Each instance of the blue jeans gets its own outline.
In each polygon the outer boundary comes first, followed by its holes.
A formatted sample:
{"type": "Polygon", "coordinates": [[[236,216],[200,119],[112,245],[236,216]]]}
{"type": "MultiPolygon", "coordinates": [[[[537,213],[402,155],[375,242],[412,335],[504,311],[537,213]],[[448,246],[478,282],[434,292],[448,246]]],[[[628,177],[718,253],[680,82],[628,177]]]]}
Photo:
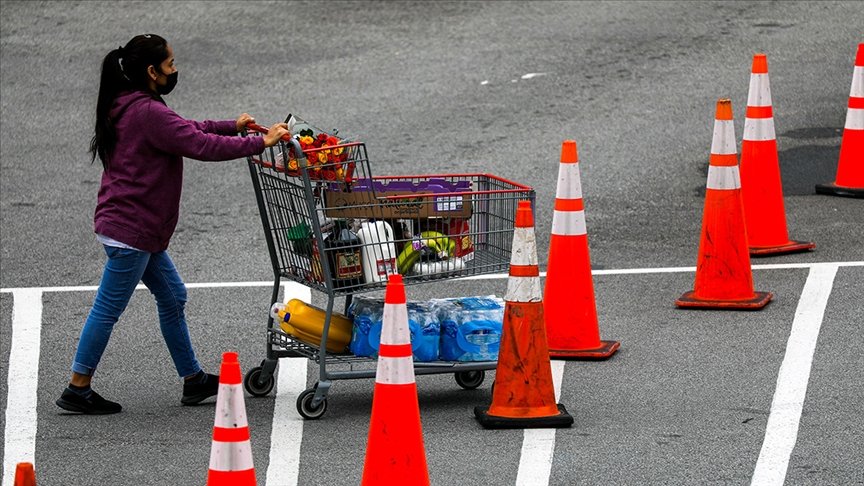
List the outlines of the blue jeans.
{"type": "Polygon", "coordinates": [[[94,303],[82,330],[72,368],[73,372],[88,376],[93,374],[107,345],[114,326],[125,309],[139,281],[144,283],[156,300],[161,331],[178,373],[182,377],[192,376],[201,370],[193,349],[189,335],[184,313],[185,304],[187,300],[187,290],[167,252],[163,251],[155,253],[105,246],[105,250],[108,257],[94,303]]]}

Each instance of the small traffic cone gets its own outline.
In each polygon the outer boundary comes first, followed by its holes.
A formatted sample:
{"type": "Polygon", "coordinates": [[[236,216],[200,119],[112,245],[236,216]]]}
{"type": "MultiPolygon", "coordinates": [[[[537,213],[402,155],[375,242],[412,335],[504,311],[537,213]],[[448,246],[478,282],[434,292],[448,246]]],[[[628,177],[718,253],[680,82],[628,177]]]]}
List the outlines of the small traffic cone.
{"type": "Polygon", "coordinates": [[[220,372],[209,469],[206,486],[256,486],[256,478],[252,455],[249,429],[246,414],[240,367],[237,352],[224,352],[220,372]]]}
{"type": "Polygon", "coordinates": [[[816,243],[790,240],[787,229],[775,131],[767,59],[766,54],[755,54],[753,57],[740,165],[741,190],[750,256],[767,256],[814,250],[816,243]]]}
{"type": "Polygon", "coordinates": [[[620,346],[620,342],[600,340],[588,245],[576,142],[569,140],[563,141],[549,250],[549,257],[543,299],[546,330],[551,358],[580,360],[593,359],[606,359],[613,355],[620,346]]]}
{"type": "Polygon", "coordinates": [[[754,292],[741,197],[740,180],[731,104],[730,99],[721,99],[717,103],[710,159],[694,290],[684,293],[676,302],[677,307],[688,308],[740,309],[758,309],[764,307],[774,296],[769,292],[754,292]]]}
{"type": "Polygon", "coordinates": [[[864,198],[864,42],[858,46],[844,130],[841,145],[837,174],[834,183],[816,184],[816,192],[820,194],[864,198]]]}
{"type": "Polygon", "coordinates": [[[496,374],[491,406],[486,409],[475,406],[474,415],[483,427],[489,429],[520,428],[558,428],[572,426],[573,420],[561,403],[556,405],[552,374],[543,316],[543,307],[532,212],[530,201],[520,201],[517,206],[509,276],[505,298],[505,308],[496,374]]]}
{"type": "Polygon", "coordinates": [[[406,302],[405,287],[401,275],[390,274],[385,292],[385,301],[370,424],[362,480],[362,485],[428,485],[429,481],[414,371],[406,302]]]}
{"type": "Polygon", "coordinates": [[[14,486],[36,486],[36,480],[34,466],[31,462],[19,462],[16,467],[16,471],[14,481],[14,486]]]}

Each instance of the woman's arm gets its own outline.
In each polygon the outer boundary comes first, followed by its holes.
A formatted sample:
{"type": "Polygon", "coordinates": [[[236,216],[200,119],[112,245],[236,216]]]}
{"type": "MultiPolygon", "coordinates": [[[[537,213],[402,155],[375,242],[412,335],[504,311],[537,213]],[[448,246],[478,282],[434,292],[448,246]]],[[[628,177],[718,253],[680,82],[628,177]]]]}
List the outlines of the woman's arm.
{"type": "Polygon", "coordinates": [[[182,118],[167,106],[153,101],[145,112],[148,118],[142,126],[146,126],[148,141],[155,147],[165,152],[202,161],[218,161],[231,160],[261,153],[265,147],[264,137],[236,137],[236,120],[199,122],[182,118]]]}
{"type": "Polygon", "coordinates": [[[212,120],[197,121],[193,120],[187,120],[190,122],[199,130],[205,133],[209,133],[227,136],[236,135],[238,132],[236,120],[220,120],[216,121],[212,120]]]}
{"type": "Polygon", "coordinates": [[[190,120],[198,129],[206,133],[211,133],[228,136],[237,134],[243,130],[248,123],[254,123],[254,118],[247,113],[243,113],[235,120],[221,120],[219,121],[205,120],[201,122],[190,120]]]}

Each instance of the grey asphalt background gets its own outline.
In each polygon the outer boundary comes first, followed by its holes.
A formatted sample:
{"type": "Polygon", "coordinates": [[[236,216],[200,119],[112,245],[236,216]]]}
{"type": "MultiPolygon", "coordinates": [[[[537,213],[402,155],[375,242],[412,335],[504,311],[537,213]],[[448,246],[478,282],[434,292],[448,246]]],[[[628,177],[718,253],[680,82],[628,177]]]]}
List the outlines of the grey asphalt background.
{"type": "MultiPolygon", "coordinates": [[[[593,267],[603,269],[695,265],[716,99],[732,98],[738,139],[742,132],[752,54],[767,52],[790,236],[818,243],[814,253],[754,260],[754,264],[864,261],[864,208],[860,200],[815,196],[813,184],[834,180],[856,46],[863,40],[864,10],[857,2],[340,2],[1,2],[0,7],[0,288],[97,285],[105,256],[92,235],[92,217],[101,168],[87,157],[102,56],[138,33],[155,32],[167,38],[175,51],[181,82],[166,101],[186,118],[234,118],[245,110],[267,125],[291,113],[366,142],[374,174],[487,172],[535,187],[537,195],[536,227],[541,264],[545,265],[561,140],[577,140],[593,267]]],[[[754,270],[756,289],[775,292],[775,301],[759,313],[675,311],[672,301],[692,286],[692,273],[598,276],[594,281],[602,338],[622,341],[622,348],[610,362],[567,364],[561,400],[576,419],[573,429],[558,431],[550,484],[747,484],[758,456],[781,362],[807,269],[754,270]]],[[[53,403],[68,378],[68,367],[94,292],[44,294],[36,451],[39,485],[202,484],[207,473],[214,406],[180,407],[180,385],[157,330],[155,306],[147,292],[137,292],[115,332],[95,382],[97,391],[124,404],[124,413],[106,418],[61,415],[53,403]]],[[[817,346],[797,444],[789,465],[786,484],[862,484],[862,296],[862,268],[839,269],[817,346]]],[[[187,162],[181,217],[170,251],[186,282],[269,281],[272,275],[245,161],[224,163],[187,162]]],[[[477,391],[461,391],[448,374],[418,378],[427,457],[432,484],[514,484],[522,438],[521,431],[483,431],[472,418],[473,406],[489,404],[491,375],[477,391]]],[[[373,381],[335,382],[324,419],[304,424],[299,484],[357,484],[361,476],[373,381]]],[[[269,288],[191,289],[187,315],[202,364],[214,371],[224,350],[238,350],[244,371],[262,359],[269,288]]],[[[246,399],[259,484],[264,484],[274,399],[246,399]]],[[[504,293],[504,279],[411,286],[409,299],[504,293]]],[[[7,371],[13,296],[0,293],[0,377],[7,371]]],[[[0,402],[6,403],[6,381],[0,382],[0,402]]]]}

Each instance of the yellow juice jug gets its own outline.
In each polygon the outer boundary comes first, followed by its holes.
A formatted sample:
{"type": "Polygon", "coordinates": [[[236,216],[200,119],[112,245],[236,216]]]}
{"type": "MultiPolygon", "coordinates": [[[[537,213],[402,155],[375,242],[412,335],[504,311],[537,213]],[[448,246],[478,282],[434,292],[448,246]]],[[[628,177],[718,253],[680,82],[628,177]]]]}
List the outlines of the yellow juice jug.
{"type": "MultiPolygon", "coordinates": [[[[297,299],[292,299],[287,304],[279,303],[274,304],[271,310],[271,315],[279,324],[282,330],[297,339],[313,346],[320,347],[326,315],[325,311],[297,299]]],[[[331,315],[329,331],[327,336],[326,351],[332,353],[346,353],[352,337],[353,324],[352,320],[341,314],[334,312],[331,315]]]]}

